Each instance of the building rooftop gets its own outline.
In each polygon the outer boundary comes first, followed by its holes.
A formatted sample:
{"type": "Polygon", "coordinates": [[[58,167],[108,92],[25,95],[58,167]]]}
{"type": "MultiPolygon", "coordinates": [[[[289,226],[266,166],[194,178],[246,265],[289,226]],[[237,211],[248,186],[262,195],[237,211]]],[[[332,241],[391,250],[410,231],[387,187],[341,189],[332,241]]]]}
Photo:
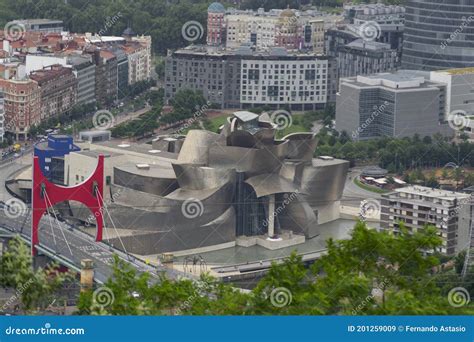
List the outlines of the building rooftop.
{"type": "Polygon", "coordinates": [[[248,111],[235,111],[233,115],[243,122],[247,122],[250,121],[255,120],[260,116],[256,114],[248,111]]]}
{"type": "Polygon", "coordinates": [[[87,55],[83,55],[73,54],[74,55],[69,55],[67,58],[67,63],[71,65],[76,69],[82,69],[88,66],[92,65],[92,62],[89,56],[88,58],[87,55]]]}
{"type": "Polygon", "coordinates": [[[115,166],[116,169],[121,170],[127,172],[131,174],[143,176],[153,178],[164,178],[175,179],[176,177],[174,170],[171,167],[160,164],[155,164],[151,163],[147,164],[133,163],[128,163],[123,165],[115,166]]]}
{"type": "Polygon", "coordinates": [[[234,56],[248,56],[252,58],[257,58],[261,57],[268,58],[282,58],[295,59],[293,58],[301,59],[318,57],[319,58],[328,58],[320,54],[316,54],[311,51],[289,50],[283,47],[273,47],[265,49],[257,49],[248,43],[244,43],[240,46],[235,48],[229,48],[201,45],[191,45],[175,51],[173,54],[178,55],[196,55],[213,57],[234,56]]]}
{"type": "Polygon", "coordinates": [[[369,50],[373,51],[390,50],[391,48],[389,44],[382,43],[373,41],[369,41],[362,39],[358,39],[354,41],[345,45],[347,47],[358,49],[369,50]]]}
{"type": "Polygon", "coordinates": [[[312,159],[312,164],[314,167],[318,167],[332,165],[336,165],[340,164],[349,163],[347,160],[339,159],[331,157],[325,156],[321,156],[312,159]]]}
{"type": "Polygon", "coordinates": [[[215,13],[225,13],[225,8],[221,3],[217,2],[214,2],[210,4],[208,8],[208,12],[215,13]]]}
{"type": "Polygon", "coordinates": [[[97,149],[95,150],[82,149],[81,151],[75,152],[75,153],[86,156],[94,158],[96,158],[100,155],[102,155],[106,158],[121,156],[122,154],[120,153],[97,149]]]}
{"type": "Polygon", "coordinates": [[[32,25],[49,24],[63,24],[63,21],[61,20],[47,19],[18,19],[20,20],[15,20],[12,22],[18,22],[24,24],[32,25]]]}
{"type": "MultiPolygon", "coordinates": [[[[140,144],[125,142],[115,139],[113,140],[104,141],[96,142],[90,144],[95,146],[99,149],[104,146],[104,150],[110,151],[114,151],[118,153],[124,154],[131,153],[139,153],[143,155],[143,156],[164,158],[169,159],[170,162],[174,162],[177,158],[178,154],[153,149],[152,145],[144,143],[140,144]]],[[[93,150],[97,150],[94,146],[93,150]]]]}
{"type": "Polygon", "coordinates": [[[46,82],[54,79],[58,77],[58,76],[65,75],[73,73],[72,72],[70,68],[67,68],[59,64],[56,64],[51,66],[43,68],[44,69],[34,71],[32,72],[31,73],[29,77],[33,80],[39,83],[46,82]]]}
{"type": "Polygon", "coordinates": [[[104,135],[106,135],[110,134],[110,131],[106,130],[90,130],[88,131],[81,131],[80,134],[81,136],[92,137],[96,137],[104,135]]]}
{"type": "Polygon", "coordinates": [[[430,73],[425,71],[405,70],[400,70],[393,73],[381,73],[373,75],[350,77],[341,79],[341,83],[351,84],[356,87],[362,88],[379,87],[383,87],[398,90],[429,88],[439,85],[444,85],[444,84],[430,80],[430,73]]]}
{"type": "Polygon", "coordinates": [[[442,72],[447,73],[453,75],[460,75],[473,74],[474,72],[474,67],[471,67],[467,68],[462,68],[443,70],[437,72],[442,72]]]}
{"type": "Polygon", "coordinates": [[[444,199],[448,200],[461,199],[465,199],[470,197],[470,195],[465,193],[458,192],[439,189],[432,188],[421,186],[409,186],[405,187],[396,189],[393,193],[404,193],[416,195],[433,198],[444,199]]]}

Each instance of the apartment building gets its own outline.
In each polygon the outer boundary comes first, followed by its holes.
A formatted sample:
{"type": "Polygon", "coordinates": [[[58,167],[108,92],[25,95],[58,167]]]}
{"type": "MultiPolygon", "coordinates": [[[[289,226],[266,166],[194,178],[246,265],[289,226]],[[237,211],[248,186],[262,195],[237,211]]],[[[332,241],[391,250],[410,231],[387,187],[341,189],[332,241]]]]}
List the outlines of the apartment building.
{"type": "Polygon", "coordinates": [[[137,36],[135,37],[131,37],[131,41],[129,39],[123,48],[127,54],[129,66],[129,73],[128,82],[130,86],[137,82],[147,80],[151,78],[152,66],[151,55],[152,57],[152,45],[151,36],[137,36]]]}
{"type": "Polygon", "coordinates": [[[192,46],[170,53],[166,59],[165,78],[165,96],[167,101],[171,100],[177,91],[184,88],[202,91],[205,98],[210,102],[224,108],[246,108],[266,105],[275,109],[287,106],[295,110],[310,110],[324,107],[327,101],[327,94],[328,85],[334,78],[329,75],[328,69],[329,63],[328,58],[312,53],[290,52],[283,48],[273,48],[262,50],[255,49],[248,44],[237,49],[227,49],[205,46],[192,46]]]}
{"type": "Polygon", "coordinates": [[[420,186],[411,186],[397,189],[393,192],[382,195],[381,204],[381,229],[392,232],[396,234],[400,233],[400,222],[404,223],[409,232],[415,232],[422,229],[427,225],[432,225],[438,228],[438,233],[442,240],[442,244],[436,251],[448,255],[453,255],[467,248],[470,242],[469,235],[470,224],[472,219],[471,214],[471,194],[436,189],[420,186]]]}
{"type": "Polygon", "coordinates": [[[311,110],[323,108],[327,101],[328,59],[318,59],[314,56],[298,55],[286,55],[282,54],[275,58],[271,58],[275,56],[256,56],[252,58],[246,58],[242,60],[240,92],[240,101],[243,107],[263,105],[263,104],[276,107],[287,104],[290,108],[298,110],[311,110]]]}
{"type": "Polygon", "coordinates": [[[4,115],[5,119],[4,124],[5,130],[15,135],[16,140],[26,140],[29,129],[34,125],[38,124],[41,120],[41,98],[39,84],[35,81],[30,79],[22,80],[17,80],[13,79],[7,80],[0,79],[0,89],[4,95],[4,115]]]}
{"type": "Polygon", "coordinates": [[[118,98],[118,78],[117,57],[110,51],[98,49],[93,52],[94,61],[96,68],[96,77],[95,90],[96,100],[99,106],[108,106],[114,103],[118,98]]]}
{"type": "Polygon", "coordinates": [[[336,54],[338,77],[341,78],[359,75],[367,75],[385,72],[390,72],[395,71],[397,66],[399,63],[396,50],[390,48],[388,44],[371,41],[366,41],[362,39],[358,39],[339,48],[336,54]]]}
{"type": "Polygon", "coordinates": [[[76,104],[77,85],[77,81],[71,69],[57,64],[32,72],[29,76],[29,78],[37,83],[40,89],[41,116],[41,120],[45,120],[51,117],[60,115],[70,110],[76,104]]]}
{"type": "Polygon", "coordinates": [[[129,77],[129,59],[127,54],[123,48],[119,46],[115,46],[108,49],[116,56],[117,62],[117,84],[118,98],[123,98],[128,95],[129,77]]]}
{"type": "Polygon", "coordinates": [[[273,47],[283,47],[290,50],[308,50],[321,55],[324,49],[324,32],[343,17],[330,15],[326,13],[313,10],[302,11],[289,9],[273,9],[266,12],[261,8],[255,11],[249,10],[239,10],[232,8],[225,9],[221,3],[212,3],[208,9],[207,36],[207,43],[211,46],[225,46],[229,48],[236,48],[243,44],[251,43],[258,49],[273,47]]]}
{"type": "Polygon", "coordinates": [[[81,105],[95,102],[95,66],[90,55],[83,55],[75,53],[69,54],[45,54],[27,55],[25,62],[26,74],[28,75],[33,72],[54,65],[61,65],[68,68],[71,68],[74,75],[77,80],[77,91],[76,104],[81,105]]]}
{"type": "Polygon", "coordinates": [[[72,67],[72,71],[74,75],[77,80],[77,91],[76,104],[79,105],[91,104],[96,102],[95,86],[96,80],[96,68],[92,60],[91,56],[85,55],[71,55],[67,57],[67,65],[72,67]]]}

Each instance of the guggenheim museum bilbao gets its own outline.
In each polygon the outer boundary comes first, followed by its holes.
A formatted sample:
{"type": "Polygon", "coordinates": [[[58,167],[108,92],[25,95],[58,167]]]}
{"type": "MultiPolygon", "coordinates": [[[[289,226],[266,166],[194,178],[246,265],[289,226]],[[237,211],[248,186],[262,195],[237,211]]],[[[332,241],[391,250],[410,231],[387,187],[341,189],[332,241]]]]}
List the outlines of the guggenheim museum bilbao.
{"type": "MultiPolygon", "coordinates": [[[[349,165],[348,161],[325,157],[313,158],[317,142],[314,133],[295,133],[277,139],[278,126],[268,114],[257,115],[246,111],[238,111],[229,117],[218,133],[202,130],[191,130],[185,135],[160,136],[149,143],[140,144],[122,143],[112,140],[97,142],[78,141],[72,150],[60,156],[49,156],[49,175],[56,182],[71,186],[82,182],[94,171],[98,155],[105,155],[104,196],[106,208],[104,237],[110,244],[136,254],[147,255],[171,252],[177,255],[208,251],[235,246],[249,246],[257,244],[270,249],[276,249],[300,243],[318,235],[318,226],[339,218],[340,202],[349,165]]],[[[79,204],[70,202],[58,208],[62,216],[77,227],[94,231],[95,220],[87,209],[79,204]]],[[[49,150],[55,136],[50,136],[48,141],[36,146],[37,155],[49,150]]],[[[26,184],[20,174],[14,184],[26,184]]],[[[15,191],[22,193],[18,185],[15,191]]]]}

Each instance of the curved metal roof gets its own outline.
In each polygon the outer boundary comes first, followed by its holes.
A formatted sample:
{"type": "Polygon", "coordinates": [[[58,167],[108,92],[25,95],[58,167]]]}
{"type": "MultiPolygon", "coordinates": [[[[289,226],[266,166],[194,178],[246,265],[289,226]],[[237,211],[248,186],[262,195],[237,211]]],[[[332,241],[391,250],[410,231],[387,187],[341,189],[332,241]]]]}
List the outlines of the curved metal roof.
{"type": "Polygon", "coordinates": [[[265,173],[263,174],[251,177],[244,182],[248,184],[255,190],[257,197],[261,197],[279,193],[299,193],[301,192],[294,183],[276,174],[265,173]]]}

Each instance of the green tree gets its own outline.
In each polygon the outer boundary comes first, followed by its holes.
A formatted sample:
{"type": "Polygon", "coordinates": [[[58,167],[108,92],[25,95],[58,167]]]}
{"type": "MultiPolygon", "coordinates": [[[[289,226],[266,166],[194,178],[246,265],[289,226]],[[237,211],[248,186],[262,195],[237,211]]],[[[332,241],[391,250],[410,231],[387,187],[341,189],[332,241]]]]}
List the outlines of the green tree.
{"type": "MultiPolygon", "coordinates": [[[[240,291],[227,284],[220,283],[205,274],[199,281],[181,280],[173,281],[162,276],[158,282],[152,284],[147,273],[137,275],[135,270],[116,258],[113,277],[106,282],[105,286],[113,291],[115,300],[107,307],[101,307],[94,303],[93,291],[82,293],[79,307],[80,313],[105,314],[146,314],[237,315],[289,315],[356,314],[363,315],[414,314],[474,314],[473,306],[454,308],[448,303],[446,282],[442,278],[446,274],[432,275],[433,267],[439,265],[439,259],[431,252],[442,243],[436,228],[428,226],[411,234],[400,222],[400,233],[395,235],[370,229],[362,222],[357,222],[350,239],[338,241],[329,240],[327,253],[318,259],[308,268],[296,254],[292,254],[280,264],[273,264],[268,273],[251,292],[240,291]]],[[[450,279],[450,284],[466,284],[457,276],[450,279]]]]}
{"type": "Polygon", "coordinates": [[[1,282],[3,286],[15,289],[22,305],[22,310],[27,313],[32,311],[38,308],[43,309],[49,305],[57,292],[66,280],[70,280],[72,276],[68,274],[61,273],[57,271],[58,265],[54,263],[50,264],[45,268],[34,269],[32,263],[31,252],[28,246],[18,237],[15,237],[9,242],[7,251],[2,255],[1,262],[2,271],[1,278],[1,282]]]}
{"type": "Polygon", "coordinates": [[[192,117],[196,115],[202,116],[204,107],[207,103],[201,92],[188,89],[179,89],[171,101],[171,105],[173,106],[173,111],[170,113],[161,117],[161,122],[166,124],[179,122],[192,117]]]}

